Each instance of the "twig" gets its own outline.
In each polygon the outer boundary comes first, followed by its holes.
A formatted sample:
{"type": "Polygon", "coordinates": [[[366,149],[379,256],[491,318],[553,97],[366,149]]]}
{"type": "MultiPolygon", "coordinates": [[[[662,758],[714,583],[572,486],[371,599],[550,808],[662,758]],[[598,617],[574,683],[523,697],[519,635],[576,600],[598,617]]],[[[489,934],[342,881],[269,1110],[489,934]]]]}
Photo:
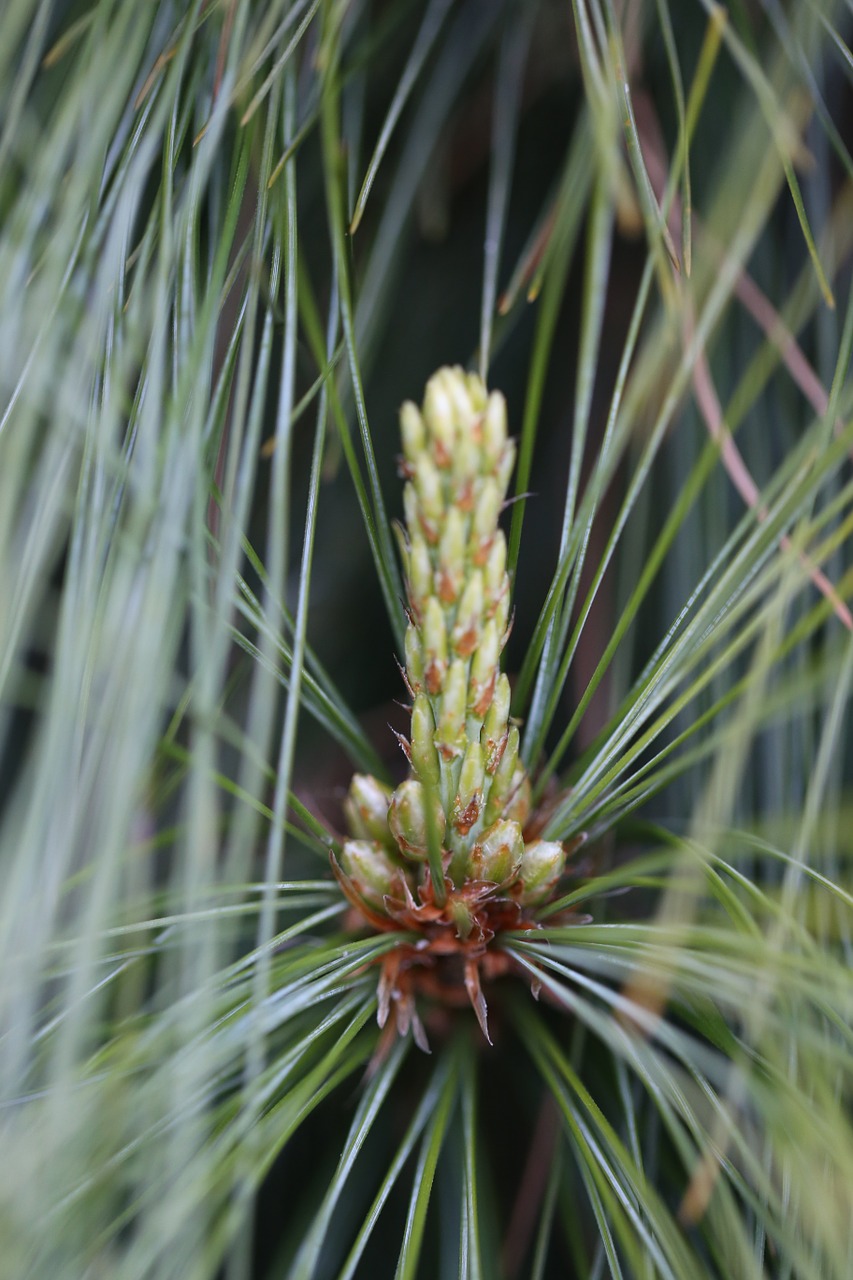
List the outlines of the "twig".
{"type": "Polygon", "coordinates": [[[536,1221],[536,1216],[545,1192],[555,1139],[558,1129],[553,1098],[546,1096],[541,1107],[502,1248],[502,1271],[508,1278],[518,1274],[527,1252],[536,1221]]]}

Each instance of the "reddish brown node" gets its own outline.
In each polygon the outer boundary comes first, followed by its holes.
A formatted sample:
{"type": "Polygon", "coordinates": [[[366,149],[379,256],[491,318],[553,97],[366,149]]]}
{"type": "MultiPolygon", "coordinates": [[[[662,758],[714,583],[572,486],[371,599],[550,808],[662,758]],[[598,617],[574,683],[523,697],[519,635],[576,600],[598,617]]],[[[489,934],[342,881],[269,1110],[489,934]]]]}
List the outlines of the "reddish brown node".
{"type": "MultiPolygon", "coordinates": [[[[429,875],[415,887],[411,880],[415,868],[400,865],[381,904],[367,900],[331,855],[332,868],[350,907],[344,926],[353,931],[363,924],[379,933],[403,931],[409,938],[363,968],[378,966],[378,1020],[384,1031],[368,1070],[369,1075],[390,1050],[394,1035],[412,1034],[418,1046],[428,1052],[427,1034],[418,1014],[418,999],[427,1000],[429,1028],[442,1034],[450,1029],[450,1010],[470,1005],[487,1040],[491,1043],[483,984],[514,972],[530,983],[533,995],[538,998],[540,984],[529,977],[501,947],[500,936],[542,928],[533,915],[541,907],[521,905],[522,886],[514,874],[501,884],[470,878],[457,886],[445,873],[442,897],[438,901],[429,875]]],[[[550,927],[589,922],[589,918],[568,907],[547,919],[550,927]]],[[[531,840],[540,827],[535,814],[524,830],[525,839],[531,840]]],[[[573,853],[586,838],[583,833],[565,845],[568,854],[573,853]]],[[[446,871],[452,857],[447,849],[442,853],[446,871]]],[[[467,821],[469,808],[453,822],[467,821]]]]}
{"type": "Polygon", "coordinates": [[[476,647],[479,639],[479,632],[475,622],[468,627],[454,643],[455,650],[459,656],[465,658],[469,657],[476,647]]]}
{"type": "Polygon", "coordinates": [[[380,960],[378,1021],[381,1027],[392,1020],[401,1036],[411,1028],[418,1044],[426,1049],[426,1035],[416,1013],[416,996],[423,995],[438,1003],[453,1007],[470,1003],[487,1040],[491,1043],[482,981],[508,973],[514,965],[508,955],[488,947],[498,933],[539,928],[509,892],[510,885],[470,879],[458,887],[447,877],[444,883],[445,901],[438,902],[429,878],[419,886],[416,897],[401,868],[393,892],[384,896],[384,914],[363,899],[352,882],[332,857],[332,867],[346,897],[368,925],[381,932],[401,930],[418,935],[415,942],[402,942],[380,960]],[[462,937],[458,923],[462,917],[471,923],[462,937]]]}
{"type": "Polygon", "coordinates": [[[428,692],[432,695],[437,695],[440,691],[442,687],[444,672],[444,664],[434,660],[426,667],[425,674],[425,682],[428,692]]]}
{"type": "Polygon", "coordinates": [[[494,535],[489,535],[480,540],[473,552],[472,557],[473,564],[478,567],[482,567],[486,564],[494,539],[494,535]]]}
{"type": "Polygon", "coordinates": [[[455,578],[447,569],[440,571],[437,577],[437,591],[440,601],[447,605],[453,603],[457,597],[457,586],[455,578]]]}
{"type": "Polygon", "coordinates": [[[451,464],[453,459],[453,455],[452,451],[445,442],[439,439],[435,439],[433,443],[433,456],[437,467],[444,469],[448,468],[451,464]]]}
{"type": "Polygon", "coordinates": [[[482,806],[482,798],[479,793],[474,795],[465,808],[459,813],[454,815],[453,826],[460,835],[467,835],[471,828],[479,818],[482,806]]]}
{"type": "Polygon", "coordinates": [[[507,730],[499,740],[488,738],[485,744],[485,769],[487,773],[491,775],[495,773],[503,756],[509,738],[509,734],[507,730]]]}
{"type": "Polygon", "coordinates": [[[438,544],[440,533],[437,525],[430,521],[424,516],[423,512],[419,512],[419,522],[426,541],[433,546],[438,544]]]}
{"type": "Polygon", "coordinates": [[[483,718],[492,702],[496,680],[496,676],[493,671],[489,679],[485,682],[477,696],[472,706],[473,713],[479,718],[483,718]]]}

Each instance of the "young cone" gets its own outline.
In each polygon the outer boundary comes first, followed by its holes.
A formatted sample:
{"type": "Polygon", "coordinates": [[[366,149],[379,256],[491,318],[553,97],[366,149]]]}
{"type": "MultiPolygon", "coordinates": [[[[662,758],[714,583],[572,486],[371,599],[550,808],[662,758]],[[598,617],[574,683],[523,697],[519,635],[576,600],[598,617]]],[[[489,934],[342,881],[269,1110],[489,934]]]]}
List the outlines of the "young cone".
{"type": "MultiPolygon", "coordinates": [[[[427,383],[422,409],[407,401],[400,413],[406,526],[400,535],[410,619],[405,641],[406,680],[413,697],[411,732],[405,748],[412,772],[392,794],[370,777],[355,776],[345,808],[352,837],[345,847],[346,872],[367,903],[372,924],[387,916],[387,928],[421,929],[426,935],[411,963],[427,963],[456,949],[465,953],[465,986],[485,1030],[485,1003],[479,987],[479,967],[490,939],[503,928],[533,923],[524,915],[553,895],[566,863],[562,845],[538,840],[525,844],[523,832],[530,810],[530,783],[520,759],[518,729],[509,722],[510,685],[499,663],[508,634],[510,583],[506,568],[506,541],[498,524],[515,458],[515,443],[508,437],[505,401],[499,393],[488,393],[480,378],[457,367],[440,369],[427,383]]],[[[393,986],[398,991],[406,968],[395,955],[393,986]]]]}

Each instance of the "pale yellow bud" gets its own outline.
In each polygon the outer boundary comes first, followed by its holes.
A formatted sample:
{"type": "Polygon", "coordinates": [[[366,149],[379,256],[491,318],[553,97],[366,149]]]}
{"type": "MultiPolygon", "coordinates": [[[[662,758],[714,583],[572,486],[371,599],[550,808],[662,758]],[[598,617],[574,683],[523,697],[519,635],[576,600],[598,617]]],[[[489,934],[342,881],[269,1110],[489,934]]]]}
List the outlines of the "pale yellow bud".
{"type": "Polygon", "coordinates": [[[489,470],[494,470],[503,453],[507,438],[506,402],[500,393],[494,392],[489,395],[484,416],[482,435],[482,447],[485,461],[489,470]]]}
{"type": "MultiPolygon", "coordinates": [[[[507,634],[511,588],[506,571],[507,545],[498,523],[516,449],[508,435],[505,399],[498,393],[489,394],[481,378],[458,367],[441,369],[427,382],[421,411],[407,401],[400,411],[406,481],[403,497],[407,526],[402,545],[412,623],[405,637],[406,675],[414,697],[411,737],[404,745],[412,766],[411,786],[397,792],[392,806],[394,834],[408,857],[427,858],[426,794],[440,799],[445,819],[441,825],[451,880],[461,889],[467,874],[493,880],[509,878],[521,857],[521,830],[530,806],[530,785],[519,759],[518,730],[509,725],[510,693],[508,678],[500,672],[500,656],[507,634]]],[[[429,849],[430,871],[441,879],[434,839],[429,849]]]]}
{"type": "Polygon", "coordinates": [[[475,416],[468,387],[466,376],[460,366],[456,366],[451,369],[446,369],[441,372],[443,387],[452,405],[457,423],[466,428],[475,416]]]}
{"type": "Polygon", "coordinates": [[[438,540],[440,526],[444,518],[445,508],[440,475],[433,462],[426,453],[419,458],[413,480],[418,501],[421,524],[426,535],[432,543],[438,540]]]}
{"type": "Polygon", "coordinates": [[[426,443],[426,433],[420,413],[416,406],[410,401],[406,401],[401,408],[400,417],[401,435],[405,460],[413,467],[424,450],[426,443]]]}
{"type": "Polygon", "coordinates": [[[440,372],[428,380],[425,390],[423,406],[423,417],[431,439],[452,442],[454,433],[454,415],[452,402],[444,383],[440,372]]]}

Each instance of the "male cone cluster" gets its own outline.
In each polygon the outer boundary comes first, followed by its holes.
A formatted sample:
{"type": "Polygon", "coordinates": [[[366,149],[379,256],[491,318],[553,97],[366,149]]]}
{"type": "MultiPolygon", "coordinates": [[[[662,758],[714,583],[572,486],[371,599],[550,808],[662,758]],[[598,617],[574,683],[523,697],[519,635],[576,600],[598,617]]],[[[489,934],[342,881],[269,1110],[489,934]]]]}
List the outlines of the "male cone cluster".
{"type": "MultiPolygon", "coordinates": [[[[510,596],[505,537],[497,525],[515,459],[515,443],[508,438],[505,399],[497,392],[488,393],[478,376],[445,367],[427,383],[422,411],[409,401],[400,410],[406,527],[401,537],[410,617],[405,643],[406,677],[413,701],[410,739],[404,743],[412,773],[393,793],[371,776],[355,775],[345,806],[352,838],[343,843],[341,867],[372,913],[384,913],[386,896],[399,897],[404,885],[416,893],[430,874],[430,841],[437,842],[450,896],[471,882],[494,885],[525,908],[545,901],[565,868],[563,845],[539,839],[525,844],[522,831],[530,809],[530,783],[519,757],[519,729],[509,721],[510,691],[507,676],[500,671],[500,656],[508,636],[510,596]]],[[[435,897],[443,898],[443,886],[432,886],[435,897]]]]}

